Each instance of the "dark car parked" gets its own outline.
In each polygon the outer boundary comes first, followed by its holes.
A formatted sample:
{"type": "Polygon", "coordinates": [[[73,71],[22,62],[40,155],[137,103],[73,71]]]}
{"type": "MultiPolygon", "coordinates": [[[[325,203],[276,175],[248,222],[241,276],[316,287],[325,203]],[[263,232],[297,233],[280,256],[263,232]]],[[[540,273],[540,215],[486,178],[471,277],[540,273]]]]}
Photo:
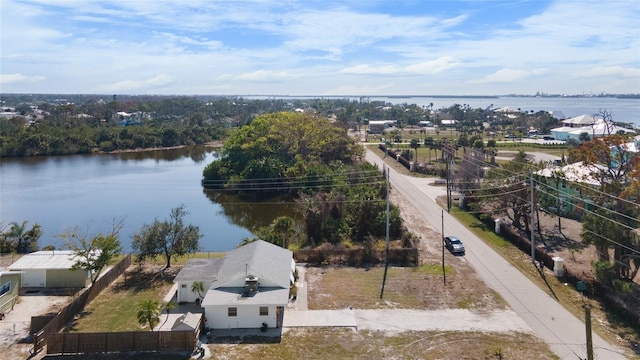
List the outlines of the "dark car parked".
{"type": "Polygon", "coordinates": [[[444,238],[445,244],[445,246],[451,253],[456,254],[463,254],[465,253],[465,249],[464,245],[460,239],[455,236],[448,236],[444,238]]]}

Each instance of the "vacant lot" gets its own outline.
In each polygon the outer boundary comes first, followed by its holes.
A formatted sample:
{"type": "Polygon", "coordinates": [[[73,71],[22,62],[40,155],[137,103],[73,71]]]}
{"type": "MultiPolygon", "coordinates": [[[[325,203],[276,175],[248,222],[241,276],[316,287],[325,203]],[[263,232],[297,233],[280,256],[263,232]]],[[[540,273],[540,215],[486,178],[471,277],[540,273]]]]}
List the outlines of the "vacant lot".
{"type": "Polygon", "coordinates": [[[355,331],[344,329],[319,328],[292,330],[283,335],[280,343],[270,344],[218,344],[209,346],[216,359],[235,359],[239,358],[252,359],[373,359],[552,359],[556,358],[540,340],[531,335],[525,334],[510,335],[489,333],[431,332],[407,332],[397,335],[392,335],[376,331],[355,331]]]}
{"type": "Polygon", "coordinates": [[[308,285],[308,295],[309,309],[341,309],[351,306],[358,309],[398,308],[403,309],[443,309],[458,308],[480,310],[502,309],[507,307],[501,298],[479,280],[464,259],[451,257],[446,268],[446,284],[444,284],[441,264],[424,264],[416,268],[389,268],[383,296],[380,300],[380,293],[384,271],[384,267],[366,268],[337,267],[317,268],[307,268],[305,277],[308,285]]]}

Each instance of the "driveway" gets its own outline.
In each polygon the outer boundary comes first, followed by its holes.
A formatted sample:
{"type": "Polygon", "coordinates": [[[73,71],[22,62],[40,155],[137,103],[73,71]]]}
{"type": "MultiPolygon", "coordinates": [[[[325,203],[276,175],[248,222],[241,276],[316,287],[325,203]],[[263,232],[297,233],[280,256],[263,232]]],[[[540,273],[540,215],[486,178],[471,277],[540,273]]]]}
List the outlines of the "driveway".
{"type": "MultiPolygon", "coordinates": [[[[446,212],[436,203],[425,189],[428,185],[416,186],[415,179],[398,173],[393,168],[389,168],[390,180],[394,189],[408,199],[434,229],[441,229],[445,233],[458,235],[465,243],[467,250],[465,258],[475,269],[479,277],[490,287],[502,296],[514,312],[518,314],[537,336],[547,343],[554,352],[562,359],[586,358],[586,347],[585,324],[548,295],[504,259],[467,228],[446,212]]],[[[607,342],[594,333],[592,338],[595,359],[621,360],[625,359],[622,350],[607,342]]],[[[372,152],[367,150],[365,159],[382,167],[383,161],[372,152]]]]}

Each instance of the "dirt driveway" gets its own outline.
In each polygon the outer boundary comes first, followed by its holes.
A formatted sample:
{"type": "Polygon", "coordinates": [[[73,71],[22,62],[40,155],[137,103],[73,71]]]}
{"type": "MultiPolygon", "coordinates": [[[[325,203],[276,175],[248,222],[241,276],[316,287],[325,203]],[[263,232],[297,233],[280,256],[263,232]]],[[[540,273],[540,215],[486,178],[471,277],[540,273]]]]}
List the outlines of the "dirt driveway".
{"type": "Polygon", "coordinates": [[[58,312],[73,298],[69,294],[73,292],[68,290],[60,290],[56,291],[41,289],[21,289],[19,300],[12,311],[7,312],[5,318],[0,321],[0,348],[11,349],[11,355],[4,353],[7,357],[2,358],[14,359],[18,356],[21,358],[27,358],[31,347],[29,335],[31,316],[41,315],[58,312]]]}

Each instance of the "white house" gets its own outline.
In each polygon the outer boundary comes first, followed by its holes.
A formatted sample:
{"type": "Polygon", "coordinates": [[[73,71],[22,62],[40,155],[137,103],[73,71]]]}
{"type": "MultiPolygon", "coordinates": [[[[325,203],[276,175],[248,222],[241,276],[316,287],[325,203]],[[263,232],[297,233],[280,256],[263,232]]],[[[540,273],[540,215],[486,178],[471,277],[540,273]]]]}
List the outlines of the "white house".
{"type": "Polygon", "coordinates": [[[265,324],[270,328],[281,326],[285,308],[289,300],[290,285],[294,283],[295,262],[291,251],[261,240],[258,240],[228,252],[218,270],[218,274],[208,290],[201,304],[204,309],[206,326],[212,329],[259,328],[265,324]]]}
{"type": "Polygon", "coordinates": [[[86,287],[90,282],[90,272],[81,269],[75,270],[71,269],[76,261],[76,257],[74,252],[70,250],[56,250],[54,251],[39,251],[27,254],[22,257],[8,267],[8,271],[22,271],[21,282],[21,287],[86,287]]]}

